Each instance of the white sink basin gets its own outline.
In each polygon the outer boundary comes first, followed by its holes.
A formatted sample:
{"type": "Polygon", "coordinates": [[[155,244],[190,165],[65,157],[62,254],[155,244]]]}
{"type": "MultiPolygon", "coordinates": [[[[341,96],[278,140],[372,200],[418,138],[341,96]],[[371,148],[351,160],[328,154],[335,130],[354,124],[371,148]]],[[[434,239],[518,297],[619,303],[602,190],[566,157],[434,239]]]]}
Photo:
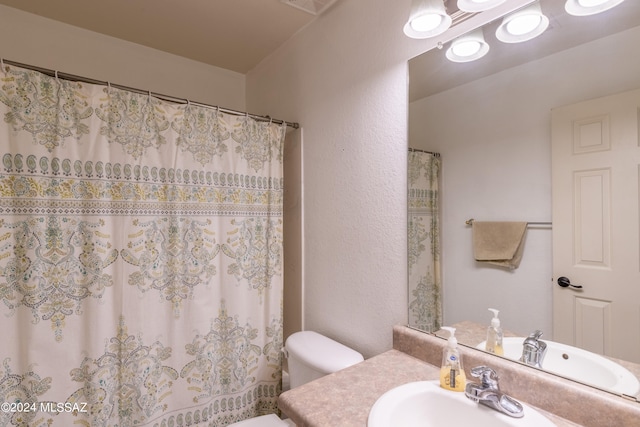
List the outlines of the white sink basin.
{"type": "MultiPolygon", "coordinates": [[[[597,354],[575,347],[551,341],[543,340],[547,345],[547,351],[541,367],[546,371],[617,393],[622,393],[632,396],[637,395],[640,391],[640,384],[637,378],[627,369],[611,360],[597,354]]],[[[525,338],[521,337],[507,337],[503,338],[504,357],[514,360],[519,360],[522,354],[522,349],[525,338]]],[[[486,342],[482,342],[476,348],[484,350],[486,342]]]]}
{"type": "Polygon", "coordinates": [[[556,425],[532,408],[523,404],[524,410],[524,418],[514,418],[468,399],[463,392],[453,392],[441,388],[438,381],[420,381],[405,384],[388,391],[377,400],[370,411],[368,420],[367,427],[431,427],[454,426],[497,427],[517,426],[524,427],[550,427],[556,425]]]}

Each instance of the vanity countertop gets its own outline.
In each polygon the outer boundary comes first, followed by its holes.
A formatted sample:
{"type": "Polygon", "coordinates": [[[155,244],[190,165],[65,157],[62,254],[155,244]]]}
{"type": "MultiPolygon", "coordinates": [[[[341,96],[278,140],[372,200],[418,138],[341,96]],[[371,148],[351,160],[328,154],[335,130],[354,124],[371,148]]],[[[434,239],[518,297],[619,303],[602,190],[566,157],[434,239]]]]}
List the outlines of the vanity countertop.
{"type": "MultiPolygon", "coordinates": [[[[387,391],[397,386],[413,381],[434,380],[439,378],[439,368],[397,350],[390,350],[351,367],[285,392],[280,397],[278,402],[281,410],[299,427],[366,427],[369,410],[378,398],[387,391]]],[[[543,411],[539,411],[561,427],[571,427],[579,425],[543,411]]]]}

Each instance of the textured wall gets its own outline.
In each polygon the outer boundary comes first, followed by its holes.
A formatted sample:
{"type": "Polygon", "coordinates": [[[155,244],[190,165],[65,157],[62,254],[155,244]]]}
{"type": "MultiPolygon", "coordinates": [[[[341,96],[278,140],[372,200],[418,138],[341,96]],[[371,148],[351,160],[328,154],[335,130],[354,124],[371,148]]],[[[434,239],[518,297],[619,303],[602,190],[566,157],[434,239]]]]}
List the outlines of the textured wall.
{"type": "Polygon", "coordinates": [[[268,111],[275,116],[297,121],[303,126],[304,234],[304,256],[305,328],[325,334],[370,356],[392,348],[392,325],[407,322],[406,259],[407,60],[419,47],[419,42],[407,39],[401,30],[408,15],[410,1],[366,0],[340,0],[316,21],[295,36],[274,55],[264,61],[247,76],[247,104],[253,112],[268,111]]]}

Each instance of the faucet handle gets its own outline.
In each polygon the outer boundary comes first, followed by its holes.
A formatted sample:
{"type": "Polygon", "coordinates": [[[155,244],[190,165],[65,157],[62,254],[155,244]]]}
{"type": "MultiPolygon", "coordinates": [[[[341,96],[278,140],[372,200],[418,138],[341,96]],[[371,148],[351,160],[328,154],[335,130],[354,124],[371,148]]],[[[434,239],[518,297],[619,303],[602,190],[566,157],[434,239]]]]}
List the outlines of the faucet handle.
{"type": "Polygon", "coordinates": [[[543,334],[544,333],[540,330],[536,330],[530,334],[528,338],[532,339],[537,341],[543,334]]]}
{"type": "Polygon", "coordinates": [[[522,355],[520,359],[524,363],[538,368],[542,368],[542,363],[546,353],[547,347],[547,343],[539,339],[543,334],[541,330],[536,330],[529,335],[524,341],[522,355]]]}
{"type": "Polygon", "coordinates": [[[499,378],[495,370],[487,366],[481,365],[483,366],[478,366],[471,369],[471,374],[473,377],[480,378],[483,388],[491,388],[498,389],[498,380],[499,378]]]}
{"type": "Polygon", "coordinates": [[[543,334],[543,332],[539,330],[535,330],[524,340],[523,345],[524,346],[523,351],[528,347],[530,349],[534,349],[538,351],[545,351],[547,344],[543,341],[539,339],[543,334]]]}

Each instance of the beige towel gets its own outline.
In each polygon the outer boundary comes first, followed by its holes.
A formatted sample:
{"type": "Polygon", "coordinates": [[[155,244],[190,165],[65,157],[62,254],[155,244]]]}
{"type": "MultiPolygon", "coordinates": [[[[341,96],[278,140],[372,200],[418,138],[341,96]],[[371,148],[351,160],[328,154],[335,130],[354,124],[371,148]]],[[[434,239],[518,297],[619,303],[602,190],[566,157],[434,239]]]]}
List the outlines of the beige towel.
{"type": "Polygon", "coordinates": [[[513,269],[518,267],[521,261],[524,244],[524,237],[527,226],[527,222],[482,222],[474,221],[472,225],[474,258],[478,261],[513,269]]]}

